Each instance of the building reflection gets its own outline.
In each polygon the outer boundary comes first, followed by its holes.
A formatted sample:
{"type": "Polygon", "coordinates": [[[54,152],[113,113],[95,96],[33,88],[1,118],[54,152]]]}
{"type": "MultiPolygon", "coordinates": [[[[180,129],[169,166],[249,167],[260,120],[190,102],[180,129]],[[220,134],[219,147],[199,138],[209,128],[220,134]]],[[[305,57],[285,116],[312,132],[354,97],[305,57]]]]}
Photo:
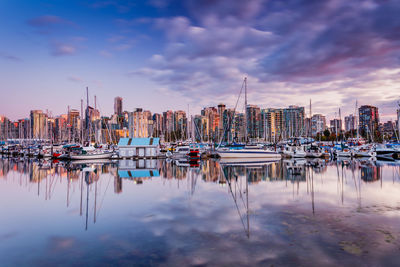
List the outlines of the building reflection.
{"type": "Polygon", "coordinates": [[[361,173],[361,179],[366,182],[373,182],[377,181],[381,179],[381,167],[375,165],[371,163],[369,164],[362,164],[360,165],[361,173]]]}
{"type": "Polygon", "coordinates": [[[136,178],[131,180],[138,184],[157,176],[162,179],[177,180],[185,180],[194,172],[205,182],[221,184],[225,184],[227,178],[229,179],[246,175],[248,183],[255,184],[262,182],[282,181],[283,180],[294,182],[305,182],[307,170],[311,170],[316,174],[322,174],[326,172],[328,166],[335,166],[340,170],[347,170],[351,171],[360,170],[360,178],[365,182],[372,182],[381,180],[381,167],[372,161],[366,160],[346,160],[334,162],[327,162],[324,160],[283,160],[276,162],[266,164],[252,165],[236,165],[222,164],[217,160],[211,160],[203,161],[197,166],[192,166],[182,162],[163,160],[140,160],[136,161],[130,160],[105,163],[89,163],[75,164],[42,160],[19,160],[11,158],[0,159],[0,179],[5,179],[10,172],[14,172],[27,175],[30,183],[37,183],[47,178],[55,176],[68,179],[72,182],[79,180],[80,175],[83,168],[88,165],[96,169],[96,177],[90,177],[90,182],[99,179],[99,174],[107,174],[114,177],[114,193],[121,193],[123,188],[121,178],[125,179],[136,178]]]}
{"type": "MultiPolygon", "coordinates": [[[[2,158],[0,162],[0,179],[15,181],[19,186],[30,188],[34,183],[36,190],[31,190],[46,200],[50,200],[53,194],[65,194],[67,208],[79,202],[79,215],[85,219],[85,228],[87,229],[92,217],[96,223],[97,211],[102,207],[97,200],[103,199],[107,191],[114,191],[114,194],[122,194],[124,189],[124,183],[140,186],[149,185],[155,181],[168,180],[172,183],[175,181],[178,188],[181,181],[186,180],[187,187],[183,186],[181,190],[189,190],[190,196],[194,195],[198,181],[225,186],[231,194],[245,229],[249,235],[248,214],[248,202],[238,198],[248,197],[247,186],[256,186],[261,183],[285,182],[287,184],[292,183],[294,197],[301,185],[310,196],[314,213],[314,174],[325,174],[330,166],[330,177],[337,174],[337,182],[342,203],[345,199],[346,179],[346,172],[351,173],[354,180],[354,186],[361,200],[361,183],[369,183],[381,180],[382,185],[382,166],[373,161],[367,160],[352,160],[328,161],[317,159],[311,160],[297,159],[268,162],[237,163],[231,164],[217,160],[210,160],[202,161],[198,164],[192,164],[183,161],[163,160],[128,160],[97,162],[61,162],[45,160],[21,160],[10,158],[2,158]],[[57,185],[63,190],[54,190],[57,185]],[[247,202],[244,206],[238,205],[247,202]]],[[[159,183],[162,187],[165,183],[159,183]]]]}

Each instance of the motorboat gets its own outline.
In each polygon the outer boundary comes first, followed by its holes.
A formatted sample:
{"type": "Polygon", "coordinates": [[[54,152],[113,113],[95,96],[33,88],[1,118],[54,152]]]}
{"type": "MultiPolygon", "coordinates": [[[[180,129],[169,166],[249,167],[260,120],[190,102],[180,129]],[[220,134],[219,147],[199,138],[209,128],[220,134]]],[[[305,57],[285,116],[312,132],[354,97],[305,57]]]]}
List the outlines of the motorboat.
{"type": "Polygon", "coordinates": [[[374,146],[373,150],[376,154],[377,159],[388,160],[395,160],[400,158],[400,151],[397,150],[393,148],[390,148],[384,145],[377,145],[375,146],[374,146]]]}
{"type": "Polygon", "coordinates": [[[319,158],[323,156],[323,153],[320,147],[314,145],[310,145],[312,146],[306,147],[306,157],[311,158],[319,158]]]}
{"type": "Polygon", "coordinates": [[[286,157],[295,158],[305,158],[307,155],[305,147],[305,145],[295,144],[287,144],[284,148],[283,153],[286,157]]]}
{"type": "Polygon", "coordinates": [[[351,150],[353,151],[353,156],[356,157],[376,157],[376,152],[374,151],[369,147],[365,146],[357,146],[359,147],[355,147],[351,150]]]}
{"type": "Polygon", "coordinates": [[[113,157],[114,152],[102,151],[97,151],[89,153],[73,154],[69,155],[69,159],[72,160],[83,160],[102,159],[109,159],[113,157]]]}
{"type": "Polygon", "coordinates": [[[353,155],[352,151],[348,148],[344,148],[341,150],[336,150],[335,153],[336,151],[336,156],[339,157],[352,157],[353,155]]]}
{"type": "Polygon", "coordinates": [[[186,158],[190,150],[190,147],[188,146],[177,146],[173,152],[169,151],[167,152],[166,156],[175,159],[179,159],[186,158]]]}

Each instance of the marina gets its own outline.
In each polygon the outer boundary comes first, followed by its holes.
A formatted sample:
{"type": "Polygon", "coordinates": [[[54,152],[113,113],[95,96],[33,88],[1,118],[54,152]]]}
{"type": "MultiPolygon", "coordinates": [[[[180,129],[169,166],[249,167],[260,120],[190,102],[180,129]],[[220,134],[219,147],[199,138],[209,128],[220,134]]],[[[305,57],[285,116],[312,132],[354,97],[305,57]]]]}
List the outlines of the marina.
{"type": "Polygon", "coordinates": [[[223,162],[224,158],[204,160],[196,166],[168,159],[79,161],[63,162],[41,159],[24,159],[5,157],[0,159],[0,202],[5,203],[18,198],[18,205],[1,205],[0,212],[5,215],[0,223],[0,256],[3,266],[54,265],[63,264],[72,265],[77,261],[86,265],[125,265],[132,261],[139,265],[239,265],[254,266],[277,265],[338,266],[361,265],[366,261],[371,265],[395,266],[399,263],[400,235],[398,226],[400,195],[400,163],[362,159],[327,160],[323,159],[290,159],[270,161],[261,160],[253,162],[223,162]]]}
{"type": "Polygon", "coordinates": [[[400,266],[400,1],[390,0],[315,1],[149,0],[21,1],[1,1],[2,20],[0,54],[0,230],[0,267],[95,266],[250,266],[383,267],[400,266]]]}

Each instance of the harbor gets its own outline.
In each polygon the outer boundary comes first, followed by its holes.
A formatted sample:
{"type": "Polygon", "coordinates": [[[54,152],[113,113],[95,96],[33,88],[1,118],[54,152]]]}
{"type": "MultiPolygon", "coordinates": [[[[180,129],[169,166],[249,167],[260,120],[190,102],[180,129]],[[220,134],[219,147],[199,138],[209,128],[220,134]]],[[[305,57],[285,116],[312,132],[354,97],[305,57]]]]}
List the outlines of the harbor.
{"type": "Polygon", "coordinates": [[[1,156],[0,161],[0,199],[3,204],[17,198],[19,205],[1,205],[0,212],[5,215],[0,223],[0,255],[3,266],[75,264],[76,260],[85,265],[124,265],[132,261],[140,265],[245,265],[249,266],[282,265],[334,266],[341,265],[361,265],[367,261],[372,265],[396,266],[399,260],[399,217],[400,163],[362,159],[329,160],[325,159],[287,159],[242,163],[225,162],[222,158],[203,160],[198,165],[177,159],[106,160],[61,162],[48,159],[21,159],[1,156]],[[310,250],[315,257],[310,257],[310,250]]]}
{"type": "Polygon", "coordinates": [[[269,1],[195,0],[179,1],[171,0],[9,1],[0,1],[2,18],[0,56],[0,267],[95,266],[217,267],[221,266],[400,267],[400,1],[382,0],[269,1]]]}

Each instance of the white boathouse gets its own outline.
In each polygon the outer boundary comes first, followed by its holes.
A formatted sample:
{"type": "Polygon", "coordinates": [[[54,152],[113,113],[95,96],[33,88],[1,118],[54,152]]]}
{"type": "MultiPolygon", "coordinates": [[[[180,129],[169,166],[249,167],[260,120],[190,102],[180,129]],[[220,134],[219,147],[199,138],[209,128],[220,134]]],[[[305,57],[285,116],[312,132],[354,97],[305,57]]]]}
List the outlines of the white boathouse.
{"type": "Polygon", "coordinates": [[[158,156],[159,152],[160,138],[121,138],[118,143],[119,153],[119,158],[154,158],[158,156]]]}

